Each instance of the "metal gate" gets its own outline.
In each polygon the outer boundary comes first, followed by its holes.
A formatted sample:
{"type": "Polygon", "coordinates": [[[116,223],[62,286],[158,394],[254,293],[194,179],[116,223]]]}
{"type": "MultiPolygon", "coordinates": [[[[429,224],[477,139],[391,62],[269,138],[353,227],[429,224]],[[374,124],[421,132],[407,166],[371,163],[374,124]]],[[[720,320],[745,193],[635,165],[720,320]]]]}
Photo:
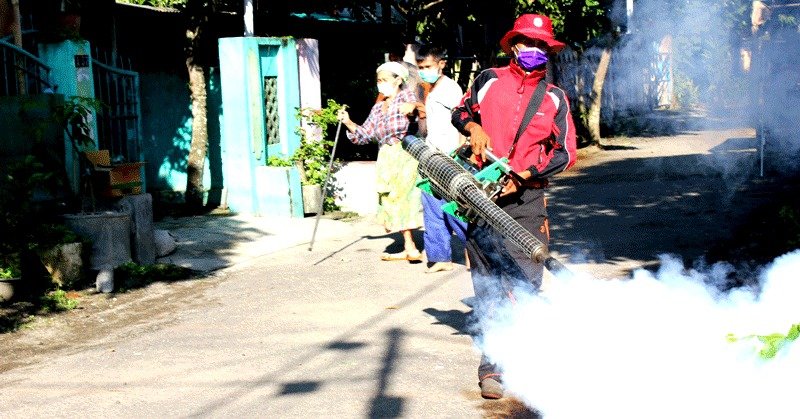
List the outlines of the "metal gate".
{"type": "Polygon", "coordinates": [[[0,39],[0,96],[13,96],[35,94],[46,92],[53,92],[54,88],[50,81],[51,68],[45,64],[34,55],[8,42],[4,39],[0,39]]]}
{"type": "Polygon", "coordinates": [[[130,62],[125,68],[121,68],[121,61],[112,54],[110,60],[107,54],[103,56],[96,50],[92,60],[95,93],[95,97],[103,103],[97,113],[98,145],[100,149],[108,149],[113,162],[128,162],[143,161],[143,156],[141,145],[141,107],[139,74],[130,69],[130,62]]]}

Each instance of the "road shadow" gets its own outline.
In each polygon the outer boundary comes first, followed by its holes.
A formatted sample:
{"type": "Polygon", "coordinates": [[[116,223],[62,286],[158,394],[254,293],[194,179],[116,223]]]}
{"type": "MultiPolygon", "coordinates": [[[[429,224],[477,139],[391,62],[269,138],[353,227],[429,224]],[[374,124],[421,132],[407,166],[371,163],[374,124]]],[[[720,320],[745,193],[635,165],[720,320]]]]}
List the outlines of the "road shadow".
{"type": "Polygon", "coordinates": [[[611,123],[605,124],[601,127],[603,137],[637,137],[646,138],[681,135],[703,130],[718,130],[736,128],[739,122],[729,116],[723,117],[711,117],[705,114],[681,110],[654,110],[645,114],[615,115],[611,123]]]}
{"type": "Polygon", "coordinates": [[[436,320],[431,324],[436,325],[444,325],[450,327],[455,331],[452,335],[466,335],[475,336],[475,331],[473,326],[473,311],[466,312],[459,310],[441,310],[434,308],[426,308],[422,311],[431,316],[436,320]]]}
{"type": "MultiPolygon", "coordinates": [[[[551,248],[570,257],[570,263],[609,263],[629,261],[649,261],[661,254],[677,254],[689,262],[705,257],[710,249],[719,243],[728,241],[736,227],[747,222],[747,215],[754,209],[775,198],[776,187],[783,184],[785,177],[773,176],[759,176],[756,138],[731,137],[704,154],[638,156],[607,161],[581,167],[573,173],[554,177],[549,192],[548,210],[551,224],[551,248]]],[[[657,139],[669,148],[672,138],[657,139]]]]}
{"type": "Polygon", "coordinates": [[[387,389],[397,361],[404,336],[404,330],[397,328],[392,328],[387,331],[387,346],[382,365],[378,378],[378,383],[375,396],[371,400],[368,418],[386,418],[401,417],[403,412],[404,402],[404,398],[387,394],[387,389]]]}

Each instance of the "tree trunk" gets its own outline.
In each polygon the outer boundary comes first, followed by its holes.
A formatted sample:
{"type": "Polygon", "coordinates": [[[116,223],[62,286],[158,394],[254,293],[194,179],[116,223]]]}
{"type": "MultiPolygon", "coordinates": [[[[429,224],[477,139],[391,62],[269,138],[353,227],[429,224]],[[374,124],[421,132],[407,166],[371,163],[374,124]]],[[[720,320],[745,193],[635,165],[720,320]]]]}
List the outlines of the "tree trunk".
{"type": "MultiPolygon", "coordinates": [[[[197,51],[196,46],[187,51],[186,63],[188,71],[192,113],[192,134],[187,166],[187,180],[185,200],[187,209],[192,212],[199,211],[203,205],[203,181],[204,165],[207,154],[208,135],[207,112],[207,91],[205,69],[196,62],[192,51],[197,51]]],[[[195,32],[187,31],[188,42],[194,43],[197,38],[199,28],[195,32]]]]}
{"type": "MultiPolygon", "coordinates": [[[[21,28],[21,17],[20,13],[19,0],[11,0],[12,7],[13,21],[12,32],[14,43],[19,48],[24,49],[21,28]]],[[[17,57],[17,76],[18,94],[22,96],[27,94],[26,78],[23,70],[24,64],[23,58],[17,57]]]]}
{"type": "Polygon", "coordinates": [[[592,88],[591,101],[588,113],[587,122],[591,143],[596,145],[600,143],[601,137],[600,127],[602,100],[602,92],[610,64],[611,58],[611,49],[607,47],[603,49],[593,83],[592,88]]]}

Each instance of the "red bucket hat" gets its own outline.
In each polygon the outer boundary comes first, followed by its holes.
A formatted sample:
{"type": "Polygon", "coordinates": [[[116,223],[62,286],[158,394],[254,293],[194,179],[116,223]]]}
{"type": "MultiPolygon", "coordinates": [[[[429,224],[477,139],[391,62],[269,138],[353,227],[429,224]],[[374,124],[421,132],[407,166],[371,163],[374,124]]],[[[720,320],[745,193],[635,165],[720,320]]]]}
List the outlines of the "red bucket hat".
{"type": "Polygon", "coordinates": [[[511,40],[516,36],[521,36],[546,42],[552,52],[557,52],[566,47],[564,43],[556,40],[554,37],[552,23],[548,16],[533,14],[523,14],[517,18],[512,29],[506,33],[500,41],[500,45],[504,52],[511,55],[511,40]]]}

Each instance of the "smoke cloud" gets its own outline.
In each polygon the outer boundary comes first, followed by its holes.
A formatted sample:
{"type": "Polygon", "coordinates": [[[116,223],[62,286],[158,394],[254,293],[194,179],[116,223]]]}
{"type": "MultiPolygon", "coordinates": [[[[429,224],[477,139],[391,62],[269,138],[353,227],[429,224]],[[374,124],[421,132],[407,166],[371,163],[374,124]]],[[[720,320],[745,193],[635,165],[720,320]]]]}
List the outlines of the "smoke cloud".
{"type": "MultiPolygon", "coordinates": [[[[685,121],[688,129],[706,129],[732,123],[755,128],[760,139],[765,140],[765,150],[770,168],[779,171],[794,170],[800,167],[797,157],[800,147],[797,134],[800,129],[800,109],[797,105],[800,92],[800,59],[795,53],[800,45],[800,7],[796,1],[780,0],[757,2],[723,2],[712,0],[689,0],[685,1],[637,0],[629,22],[623,22],[623,1],[619,1],[611,17],[628,30],[621,35],[613,54],[611,69],[604,92],[604,121],[610,125],[619,124],[619,118],[628,115],[645,114],[654,109],[679,109],[693,111],[696,116],[706,116],[685,121]]],[[[753,149],[762,146],[754,142],[753,149]]]]}
{"type": "Polygon", "coordinates": [[[682,261],[673,256],[661,256],[661,268],[654,274],[645,270],[636,271],[630,278],[609,281],[583,277],[553,280],[540,295],[520,294],[516,304],[505,305],[498,314],[484,320],[482,351],[503,369],[506,389],[548,419],[611,418],[618,419],[699,418],[793,418],[798,416],[793,384],[800,369],[800,344],[789,343],[770,360],[758,356],[762,345],[751,335],[786,334],[793,324],[800,322],[800,281],[796,280],[800,265],[799,250],[780,257],[760,271],[758,285],[723,291],[717,285],[724,284],[733,267],[723,263],[713,265],[702,271],[684,268],[682,261]],[[729,333],[739,338],[736,342],[728,339],[729,333]]]}

